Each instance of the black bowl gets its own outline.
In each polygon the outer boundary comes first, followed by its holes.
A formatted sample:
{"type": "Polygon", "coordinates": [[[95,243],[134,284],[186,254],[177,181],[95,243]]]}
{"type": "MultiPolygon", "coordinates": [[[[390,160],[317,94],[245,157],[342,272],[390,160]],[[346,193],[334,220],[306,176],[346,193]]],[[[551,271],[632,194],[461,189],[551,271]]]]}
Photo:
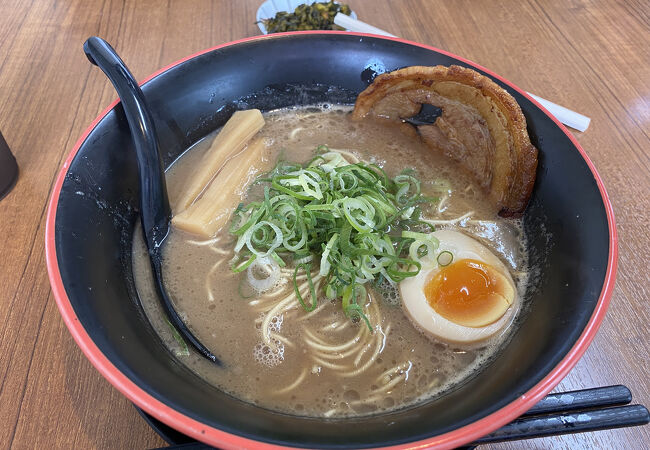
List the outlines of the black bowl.
{"type": "Polygon", "coordinates": [[[412,65],[457,64],[473,68],[495,80],[517,99],[526,117],[531,140],[540,150],[538,176],[531,202],[525,214],[525,231],[529,240],[533,261],[540,271],[537,283],[529,289],[530,311],[510,342],[484,371],[459,388],[435,400],[392,413],[345,420],[329,420],[290,416],[262,409],[236,399],[208,385],[179,363],[156,336],[142,311],[134,287],[130,256],[133,229],[138,216],[138,186],[135,154],[122,108],[117,101],[98,117],[75,146],[59,176],[51,198],[46,233],[47,264],[57,304],[75,340],[96,368],[132,401],[153,416],[185,434],[219,447],[258,446],[262,443],[302,447],[370,447],[396,445],[462,445],[514,419],[543,397],[567,374],[587,348],[603,318],[613,288],[617,250],[617,242],[611,206],[597,172],[573,137],[520,89],[475,64],[436,49],[400,40],[348,33],[320,32],[266,36],[227,44],[184,59],[150,77],[142,87],[154,114],[166,166],[195,142],[224,123],[234,110],[254,107],[266,110],[292,105],[324,102],[349,103],[365,88],[372,73],[412,65]]]}

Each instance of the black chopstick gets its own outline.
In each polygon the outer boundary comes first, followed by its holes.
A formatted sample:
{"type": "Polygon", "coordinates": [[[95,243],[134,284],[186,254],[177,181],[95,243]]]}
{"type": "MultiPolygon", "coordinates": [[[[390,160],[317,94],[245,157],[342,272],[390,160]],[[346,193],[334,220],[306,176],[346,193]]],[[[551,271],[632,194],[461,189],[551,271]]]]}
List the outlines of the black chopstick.
{"type": "Polygon", "coordinates": [[[528,411],[522,415],[522,417],[549,413],[558,413],[598,407],[629,404],[632,400],[632,395],[630,391],[626,386],[620,385],[611,386],[556,393],[549,394],[528,411]]]}
{"type": "Polygon", "coordinates": [[[648,410],[643,405],[629,405],[619,407],[605,408],[587,411],[528,417],[517,419],[494,432],[472,443],[471,445],[535,438],[626,427],[642,425],[649,423],[650,419],[648,410]]]}
{"type": "Polygon", "coordinates": [[[620,385],[550,394],[519,418],[495,431],[469,444],[469,448],[482,444],[592,431],[642,425],[650,423],[650,413],[643,405],[626,405],[632,401],[632,396],[628,388],[620,385]]]}

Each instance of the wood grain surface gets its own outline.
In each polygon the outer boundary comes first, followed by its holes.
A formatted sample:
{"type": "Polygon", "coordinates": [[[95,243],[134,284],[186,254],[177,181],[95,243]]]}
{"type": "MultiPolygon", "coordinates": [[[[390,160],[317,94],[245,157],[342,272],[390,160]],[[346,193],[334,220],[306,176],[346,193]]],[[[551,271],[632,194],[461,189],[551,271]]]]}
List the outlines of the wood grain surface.
{"type": "MultiPolygon", "coordinates": [[[[94,34],[109,40],[140,79],[182,57],[227,41],[260,34],[253,18],[261,0],[223,1],[7,0],[0,2],[0,128],[20,164],[20,178],[14,190],[0,202],[0,448],[144,449],[166,445],[144,422],[127,399],[102,378],[81,353],[63,323],[53,299],[44,262],[44,235],[46,204],[57,172],[80,134],[117,95],[102,74],[86,60],[81,47],[85,39],[94,34]]],[[[526,90],[590,116],[593,122],[585,133],[574,133],[599,171],[611,197],[617,221],[620,255],[617,283],[608,314],[591,347],[558,389],[565,390],[625,383],[634,393],[634,402],[650,405],[650,332],[649,286],[650,242],[647,231],[650,218],[650,4],[646,1],[565,1],[373,0],[348,0],[361,19],[394,34],[456,53],[500,74],[526,90]]],[[[499,449],[597,448],[635,449],[650,448],[649,426],[490,446],[499,449]]]]}

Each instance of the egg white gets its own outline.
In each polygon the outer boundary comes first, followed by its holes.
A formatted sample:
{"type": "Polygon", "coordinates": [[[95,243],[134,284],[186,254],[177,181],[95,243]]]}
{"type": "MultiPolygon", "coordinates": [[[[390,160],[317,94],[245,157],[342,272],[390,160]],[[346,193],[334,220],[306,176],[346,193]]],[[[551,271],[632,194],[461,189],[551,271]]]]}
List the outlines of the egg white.
{"type": "Polygon", "coordinates": [[[436,254],[429,260],[429,264],[425,262],[418,275],[404,280],[400,284],[402,303],[407,314],[419,329],[435,338],[448,342],[458,344],[469,344],[483,341],[497,334],[511,322],[519,304],[516,286],[505,265],[486,247],[474,239],[460,232],[449,230],[441,230],[431,233],[441,242],[436,254]],[[439,271],[440,267],[435,260],[435,256],[444,250],[453,253],[453,262],[465,259],[473,259],[484,262],[503,274],[512,287],[514,294],[513,302],[500,319],[484,327],[476,328],[459,325],[439,315],[429,304],[424,293],[424,288],[427,282],[439,271]]]}

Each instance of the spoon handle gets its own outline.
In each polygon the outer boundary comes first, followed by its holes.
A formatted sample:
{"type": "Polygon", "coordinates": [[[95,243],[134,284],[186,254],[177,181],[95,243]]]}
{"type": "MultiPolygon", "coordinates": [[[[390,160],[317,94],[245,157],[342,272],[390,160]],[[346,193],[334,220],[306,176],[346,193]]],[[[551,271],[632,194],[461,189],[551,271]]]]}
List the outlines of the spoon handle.
{"type": "Polygon", "coordinates": [[[84,51],[90,62],[99,67],[111,81],[119,96],[126,115],[133,140],[135,145],[140,177],[141,216],[148,250],[158,249],[164,240],[169,230],[169,224],[171,213],[167,192],[163,165],[158,151],[159,147],[154,123],[142,92],[134,78],[122,60],[108,43],[99,37],[90,37],[84,44],[84,51]]]}
{"type": "Polygon", "coordinates": [[[179,316],[164,285],[161,260],[161,247],[169,231],[171,215],[162,161],[159,154],[159,145],[153,120],[140,87],[124,63],[112,47],[100,37],[91,37],[84,44],[85,53],[91,63],[98,66],[110,80],[119,95],[135,146],[140,180],[140,214],[147,247],[157,289],[162,305],[170,321],[183,337],[188,342],[202,355],[216,364],[221,365],[220,360],[195,337],[179,316]]]}

